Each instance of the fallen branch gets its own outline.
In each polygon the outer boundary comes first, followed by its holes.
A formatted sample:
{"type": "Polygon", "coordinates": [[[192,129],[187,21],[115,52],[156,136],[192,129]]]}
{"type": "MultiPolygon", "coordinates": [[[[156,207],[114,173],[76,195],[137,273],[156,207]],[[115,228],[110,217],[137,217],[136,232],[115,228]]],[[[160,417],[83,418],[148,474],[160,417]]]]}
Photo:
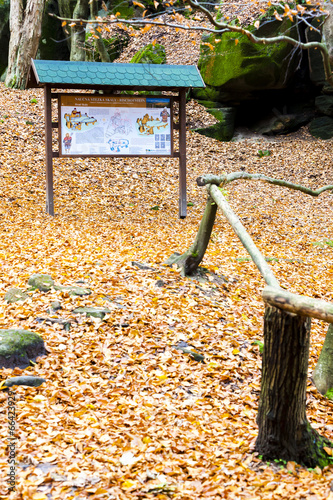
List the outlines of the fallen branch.
{"type": "Polygon", "coordinates": [[[211,184],[219,186],[220,185],[224,186],[229,183],[235,180],[259,180],[267,182],[271,184],[276,185],[303,192],[306,194],[313,196],[318,196],[322,193],[329,190],[333,191],[333,185],[328,185],[323,187],[316,190],[313,190],[304,186],[296,184],[280,179],[276,179],[268,177],[262,174],[252,174],[245,172],[235,172],[228,174],[224,174],[220,176],[213,175],[209,174],[197,178],[197,185],[200,186],[211,184]]]}
{"type": "Polygon", "coordinates": [[[276,288],[280,286],[271,269],[260,252],[257,248],[250,235],[249,235],[237,216],[232,210],[222,193],[216,185],[211,185],[208,190],[212,197],[231,225],[234,231],[239,238],[241,242],[250,255],[253,261],[259,270],[267,284],[276,288]]]}
{"type": "Polygon", "coordinates": [[[263,300],[270,305],[298,315],[312,317],[329,323],[333,323],[333,304],[329,303],[325,301],[304,296],[295,294],[282,289],[270,286],[264,288],[262,294],[263,300]]]}

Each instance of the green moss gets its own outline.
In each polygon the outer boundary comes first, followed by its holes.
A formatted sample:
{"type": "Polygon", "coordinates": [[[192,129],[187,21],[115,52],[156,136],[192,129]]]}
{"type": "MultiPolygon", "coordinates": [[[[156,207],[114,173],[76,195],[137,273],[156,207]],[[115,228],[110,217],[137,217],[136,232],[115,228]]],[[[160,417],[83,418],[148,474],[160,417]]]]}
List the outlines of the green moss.
{"type": "Polygon", "coordinates": [[[326,392],[325,397],[326,397],[331,400],[333,401],[333,388],[330,389],[326,392]]]}
{"type": "Polygon", "coordinates": [[[7,329],[3,330],[0,330],[0,356],[8,357],[17,354],[24,355],[27,348],[34,344],[37,344],[43,342],[43,340],[41,336],[31,331],[20,329],[7,329]]]}
{"type": "MultiPolygon", "coordinates": [[[[220,34],[203,35],[199,65],[200,71],[206,84],[219,88],[224,91],[242,92],[256,89],[277,88],[285,88],[297,64],[296,57],[291,60],[293,47],[285,42],[270,45],[254,44],[244,35],[231,32],[220,34]]],[[[292,35],[289,30],[293,27],[290,19],[285,19],[281,22],[272,20],[257,31],[252,27],[247,27],[250,31],[254,31],[256,35],[268,37],[277,36],[281,32],[288,31],[289,36],[292,35]]]]}

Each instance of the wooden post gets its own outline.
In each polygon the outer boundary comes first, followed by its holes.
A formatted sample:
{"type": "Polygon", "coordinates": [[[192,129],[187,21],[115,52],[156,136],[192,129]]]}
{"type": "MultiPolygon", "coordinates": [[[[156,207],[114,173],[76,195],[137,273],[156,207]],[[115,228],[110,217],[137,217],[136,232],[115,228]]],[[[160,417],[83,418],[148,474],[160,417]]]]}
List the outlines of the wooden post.
{"type": "Polygon", "coordinates": [[[304,316],[296,315],[271,306],[266,306],[264,318],[264,349],[260,400],[257,420],[259,431],[256,443],[256,451],[266,460],[276,460],[294,461],[308,467],[325,466],[329,461],[329,456],[324,448],[333,446],[328,440],[318,434],[310,425],[306,416],[306,392],[310,338],[311,318],[304,316]]]}
{"type": "Polygon", "coordinates": [[[187,214],[186,184],[186,89],[181,89],[179,92],[179,159],[179,218],[185,218],[187,214]]]}
{"type": "Polygon", "coordinates": [[[54,216],[54,208],[53,185],[53,163],[52,140],[52,118],[51,95],[51,88],[47,84],[44,88],[44,102],[45,110],[44,114],[45,118],[45,149],[46,171],[46,212],[50,215],[54,216]]]}

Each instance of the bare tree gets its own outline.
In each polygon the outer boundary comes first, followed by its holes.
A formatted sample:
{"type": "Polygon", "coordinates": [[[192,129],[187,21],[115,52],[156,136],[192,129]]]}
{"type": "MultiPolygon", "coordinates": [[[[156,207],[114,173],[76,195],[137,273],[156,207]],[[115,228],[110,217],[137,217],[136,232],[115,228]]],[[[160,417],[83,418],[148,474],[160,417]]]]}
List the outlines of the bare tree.
{"type": "Polygon", "coordinates": [[[8,63],[7,73],[5,81],[5,86],[10,87],[24,89],[26,84],[27,77],[30,66],[31,59],[36,56],[37,51],[41,34],[41,26],[45,0],[27,0],[25,6],[22,0],[11,0],[10,5],[10,37],[8,63]]]}

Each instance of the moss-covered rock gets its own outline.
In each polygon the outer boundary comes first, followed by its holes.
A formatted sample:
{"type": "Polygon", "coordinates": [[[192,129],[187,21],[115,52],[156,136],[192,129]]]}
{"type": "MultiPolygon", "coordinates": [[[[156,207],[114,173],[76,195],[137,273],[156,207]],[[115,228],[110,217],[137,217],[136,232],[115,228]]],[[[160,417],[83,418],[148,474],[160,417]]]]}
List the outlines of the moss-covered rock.
{"type": "MultiPolygon", "coordinates": [[[[202,36],[201,53],[198,65],[205,83],[217,89],[219,93],[224,92],[231,92],[241,100],[248,98],[251,92],[264,89],[280,89],[286,87],[298,64],[298,58],[294,56],[294,50],[292,46],[285,42],[264,45],[252,43],[245,35],[230,32],[206,35],[202,36]]],[[[297,37],[296,30],[290,20],[286,18],[281,22],[269,19],[257,30],[252,27],[247,27],[258,36],[269,37],[277,36],[288,31],[288,35],[297,37]]]]}
{"type": "Polygon", "coordinates": [[[11,288],[5,293],[4,300],[8,302],[9,303],[14,303],[19,301],[23,301],[30,297],[29,296],[29,295],[20,289],[18,288],[11,288]]]}
{"type": "Polygon", "coordinates": [[[325,115],[333,117],[333,96],[331,95],[320,95],[316,97],[315,102],[316,109],[321,113],[325,115]]]}
{"type": "Polygon", "coordinates": [[[44,342],[41,336],[31,331],[20,329],[7,329],[3,330],[0,330],[0,367],[5,368],[25,368],[29,366],[31,361],[35,362],[37,357],[46,354],[44,342]]]}
{"type": "Polygon", "coordinates": [[[320,117],[316,118],[310,123],[309,128],[310,133],[315,137],[327,140],[327,139],[331,139],[333,136],[333,118],[326,116],[322,116],[324,117],[320,117]]]}
{"type": "Polygon", "coordinates": [[[154,44],[148,44],[139,50],[133,57],[130,62],[132,63],[157,64],[166,64],[166,54],[164,46],[158,44],[152,45],[154,44]]]}
{"type": "Polygon", "coordinates": [[[73,313],[76,314],[85,314],[87,315],[85,316],[98,318],[102,320],[107,313],[108,315],[111,311],[109,309],[105,308],[85,307],[79,307],[75,309],[74,309],[73,313]]]}
{"type": "Polygon", "coordinates": [[[29,285],[33,288],[45,292],[49,291],[54,286],[54,282],[51,276],[46,274],[34,274],[29,278],[28,282],[28,286],[29,285]]]}
{"type": "Polygon", "coordinates": [[[203,135],[222,141],[230,141],[233,137],[235,125],[235,116],[236,112],[234,108],[213,108],[206,110],[211,114],[217,118],[220,122],[205,128],[200,128],[194,130],[203,135]]]}

